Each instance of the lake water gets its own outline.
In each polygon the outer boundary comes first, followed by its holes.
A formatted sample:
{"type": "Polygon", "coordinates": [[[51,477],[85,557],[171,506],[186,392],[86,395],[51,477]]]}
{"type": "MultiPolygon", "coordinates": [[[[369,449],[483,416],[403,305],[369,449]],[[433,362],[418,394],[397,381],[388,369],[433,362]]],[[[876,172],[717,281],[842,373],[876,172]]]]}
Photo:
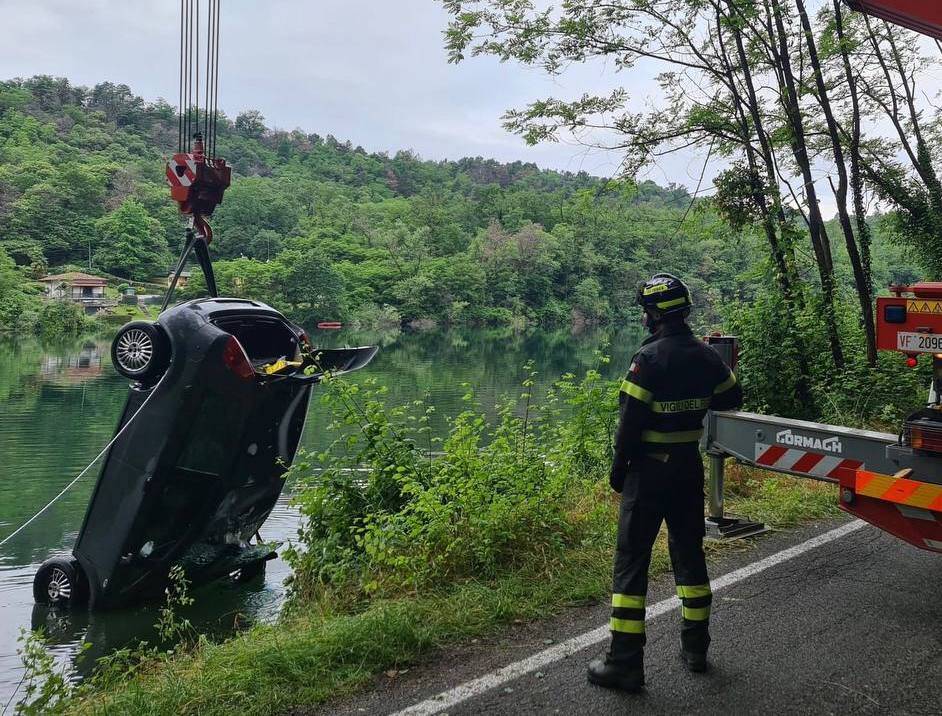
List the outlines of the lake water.
{"type": "MultiPolygon", "coordinates": [[[[0,539],[7,536],[51,499],[94,458],[111,437],[127,393],[128,382],[117,375],[110,364],[110,335],[98,335],[49,346],[33,340],[0,341],[0,539]]],[[[641,338],[639,326],[612,333],[595,332],[581,333],[537,331],[516,334],[508,330],[465,330],[370,334],[346,331],[314,332],[313,341],[323,346],[378,344],[382,347],[374,362],[355,378],[373,376],[389,387],[390,402],[398,403],[422,397],[437,408],[435,431],[444,433],[446,417],[461,410],[464,382],[472,385],[481,404],[489,409],[500,396],[519,393],[525,363],[532,360],[539,374],[536,388],[541,391],[566,372],[580,373],[600,366],[595,352],[603,348],[613,359],[601,372],[611,378],[623,373],[641,338]]],[[[81,610],[66,615],[33,606],[32,579],[39,564],[52,554],[70,552],[97,475],[97,465],[65,497],[0,550],[0,710],[7,703],[22,677],[16,642],[22,630],[41,625],[50,637],[57,657],[67,666],[84,640],[94,645],[77,670],[89,669],[95,658],[138,638],[152,638],[151,626],[156,618],[153,605],[95,615],[81,610]]],[[[287,567],[279,558],[269,563],[264,577],[246,584],[216,584],[195,592],[196,604],[188,615],[202,630],[223,634],[245,624],[276,617],[282,600],[287,567]]],[[[267,541],[294,538],[299,518],[284,495],[261,531],[267,541]]],[[[302,444],[310,449],[327,445],[324,409],[313,399],[302,444]]]]}

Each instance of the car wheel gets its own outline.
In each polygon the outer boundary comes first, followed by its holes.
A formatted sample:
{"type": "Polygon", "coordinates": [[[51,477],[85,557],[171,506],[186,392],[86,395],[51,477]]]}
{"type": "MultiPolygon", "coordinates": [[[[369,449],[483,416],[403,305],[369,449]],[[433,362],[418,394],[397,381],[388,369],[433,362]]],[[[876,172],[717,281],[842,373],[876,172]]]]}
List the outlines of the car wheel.
{"type": "Polygon", "coordinates": [[[58,557],[47,559],[41,566],[34,577],[33,587],[34,599],[36,603],[60,607],[67,607],[85,602],[86,598],[85,580],[80,568],[74,559],[58,557]]]}
{"type": "Polygon", "coordinates": [[[125,377],[142,382],[151,382],[163,374],[169,362],[170,354],[168,342],[162,328],[152,322],[136,321],[123,326],[116,335],[112,343],[111,352],[112,362],[119,374],[125,377]]]}

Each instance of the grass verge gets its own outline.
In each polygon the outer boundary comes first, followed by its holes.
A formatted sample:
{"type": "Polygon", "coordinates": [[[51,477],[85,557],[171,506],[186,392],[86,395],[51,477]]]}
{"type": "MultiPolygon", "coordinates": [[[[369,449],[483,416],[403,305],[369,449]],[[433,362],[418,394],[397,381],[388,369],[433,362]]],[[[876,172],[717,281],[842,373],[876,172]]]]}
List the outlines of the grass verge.
{"type": "MultiPolygon", "coordinates": [[[[402,598],[372,600],[358,613],[351,614],[331,597],[307,603],[275,624],[258,626],[220,644],[201,642],[191,652],[142,664],[131,678],[112,677],[79,696],[70,706],[73,713],[118,714],[271,714],[305,709],[356,689],[382,670],[405,667],[434,648],[493,633],[513,620],[547,619],[569,604],[608,598],[617,505],[600,485],[593,496],[610,507],[605,512],[607,538],[572,545],[556,557],[483,582],[469,580],[435,592],[402,598]]],[[[728,500],[731,510],[778,528],[837,514],[835,487],[733,467],[728,474],[728,500]]],[[[656,545],[651,574],[662,573],[670,569],[663,534],[656,545]]],[[[723,551],[722,545],[712,545],[709,552],[723,551]]]]}

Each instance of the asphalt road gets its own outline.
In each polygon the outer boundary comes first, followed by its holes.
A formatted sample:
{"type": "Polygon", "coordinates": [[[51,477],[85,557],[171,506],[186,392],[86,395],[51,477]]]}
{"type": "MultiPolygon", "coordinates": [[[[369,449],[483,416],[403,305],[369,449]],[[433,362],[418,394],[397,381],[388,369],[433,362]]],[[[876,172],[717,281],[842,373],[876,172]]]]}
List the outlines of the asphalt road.
{"type": "MultiPolygon", "coordinates": [[[[607,621],[606,605],[574,606],[558,619],[514,626],[499,637],[444,651],[400,674],[380,676],[369,690],[347,701],[326,705],[324,714],[390,714],[419,705],[414,713],[481,714],[754,714],[840,714],[847,713],[942,714],[942,557],[918,550],[867,525],[776,564],[778,554],[847,523],[835,521],[760,537],[749,547],[723,556],[710,568],[714,579],[738,570],[747,576],[717,591],[713,608],[711,669],[704,675],[687,674],[679,660],[678,610],[672,607],[649,621],[645,692],[635,695],[611,692],[586,684],[585,665],[605,647],[601,642],[534,668],[511,680],[493,679],[494,671],[548,650],[559,649],[570,639],[597,629],[607,621]],[[436,706],[436,695],[484,676],[484,682],[464,700],[436,706]],[[766,559],[765,570],[751,575],[749,566],[766,559]]],[[[671,574],[652,582],[649,606],[672,596],[671,574]]]]}

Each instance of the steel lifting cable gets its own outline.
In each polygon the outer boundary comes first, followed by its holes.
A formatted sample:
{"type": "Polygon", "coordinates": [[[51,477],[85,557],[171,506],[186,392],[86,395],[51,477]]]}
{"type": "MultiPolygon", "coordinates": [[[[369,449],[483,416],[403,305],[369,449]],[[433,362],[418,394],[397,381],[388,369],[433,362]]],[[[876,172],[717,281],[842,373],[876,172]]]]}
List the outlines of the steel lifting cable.
{"type": "Polygon", "coordinates": [[[178,142],[178,151],[191,153],[194,134],[200,133],[204,141],[204,152],[209,159],[215,157],[218,128],[218,104],[221,0],[207,0],[205,26],[205,56],[201,68],[201,11],[200,0],[180,0],[180,46],[178,142]],[[203,114],[200,118],[200,104],[203,100],[203,114]],[[201,80],[203,84],[201,98],[201,80]]]}
{"type": "Polygon", "coordinates": [[[206,80],[204,90],[205,95],[204,106],[204,115],[203,126],[201,130],[206,148],[206,155],[210,157],[209,148],[210,139],[208,130],[209,122],[210,100],[212,42],[213,2],[209,0],[208,5],[207,39],[206,44],[206,80]]]}
{"type": "Polygon", "coordinates": [[[179,77],[178,100],[178,152],[183,152],[183,146],[184,124],[183,119],[183,78],[184,56],[184,21],[185,15],[184,10],[185,0],[181,0],[180,27],[180,58],[179,77]]]}
{"type": "Polygon", "coordinates": [[[215,52],[213,72],[213,157],[216,157],[216,140],[219,130],[219,27],[220,21],[219,19],[222,14],[222,0],[214,0],[216,5],[216,24],[213,30],[215,37],[215,52]]]}
{"type": "Polygon", "coordinates": [[[207,157],[215,158],[218,121],[218,91],[219,69],[219,34],[220,0],[209,0],[208,12],[205,84],[205,93],[203,134],[207,157]]]}
{"type": "Polygon", "coordinates": [[[220,27],[221,5],[221,0],[215,0],[216,11],[215,18],[215,26],[214,30],[215,36],[215,63],[214,76],[213,99],[212,138],[212,156],[215,157],[217,136],[218,134],[218,101],[219,79],[220,27]]]}
{"type": "Polygon", "coordinates": [[[150,393],[127,422],[119,430],[109,442],[77,476],[71,481],[51,500],[23,524],[6,537],[0,540],[0,548],[18,535],[69,491],[97,462],[110,449],[132,424],[157,391],[167,374],[166,372],[159,382],[152,388],[150,393]]]}
{"type": "Polygon", "coordinates": [[[190,152],[192,104],[192,47],[193,33],[192,0],[182,0],[181,12],[184,17],[184,37],[183,41],[184,47],[184,52],[181,58],[181,70],[183,85],[183,95],[185,106],[181,108],[184,115],[183,123],[184,127],[183,142],[181,146],[181,151],[190,152]]]}
{"type": "Polygon", "coordinates": [[[195,48],[195,99],[194,124],[196,133],[200,132],[199,110],[200,78],[200,0],[195,0],[195,33],[196,37],[195,48]]]}

